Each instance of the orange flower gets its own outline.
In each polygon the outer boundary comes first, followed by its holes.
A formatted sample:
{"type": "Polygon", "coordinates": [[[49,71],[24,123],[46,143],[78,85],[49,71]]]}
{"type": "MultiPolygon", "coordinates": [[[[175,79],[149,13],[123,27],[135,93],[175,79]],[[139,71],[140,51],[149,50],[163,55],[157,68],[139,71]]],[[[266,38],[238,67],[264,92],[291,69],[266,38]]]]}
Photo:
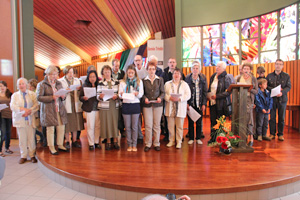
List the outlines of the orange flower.
{"type": "Polygon", "coordinates": [[[223,129],[224,131],[228,133],[231,129],[231,123],[225,123],[223,129]]]}
{"type": "Polygon", "coordinates": [[[217,124],[212,127],[216,130],[219,129],[220,125],[218,122],[217,124]]]}

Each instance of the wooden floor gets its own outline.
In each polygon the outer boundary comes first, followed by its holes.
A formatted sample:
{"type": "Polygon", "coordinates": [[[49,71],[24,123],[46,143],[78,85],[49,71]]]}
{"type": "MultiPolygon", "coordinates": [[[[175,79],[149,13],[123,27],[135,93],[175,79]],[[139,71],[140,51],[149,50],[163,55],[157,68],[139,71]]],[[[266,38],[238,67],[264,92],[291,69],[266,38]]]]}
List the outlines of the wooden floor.
{"type": "MultiPolygon", "coordinates": [[[[203,141],[204,145],[188,145],[185,138],[182,149],[166,148],[166,142],[161,141],[161,151],[157,152],[153,148],[147,153],[143,152],[144,145],[138,144],[138,152],[127,152],[125,139],[122,138],[121,150],[104,151],[104,145],[101,150],[89,151],[85,131],[81,138],[83,149],[72,149],[70,153],[61,153],[57,156],[50,155],[48,148],[38,148],[38,158],[45,166],[67,177],[87,183],[104,187],[123,190],[150,193],[166,193],[171,192],[179,194],[208,194],[234,192],[238,192],[261,189],[277,186],[300,180],[300,134],[294,129],[284,135],[285,141],[281,142],[276,139],[270,142],[266,141],[261,142],[255,141],[254,143],[255,153],[236,153],[228,156],[218,153],[218,149],[209,147],[206,145],[209,138],[209,129],[210,123],[208,119],[204,119],[204,133],[206,137],[203,141]]],[[[187,134],[187,129],[185,129],[183,134],[187,134]]],[[[287,126],[285,130],[287,133],[287,126]]]]}

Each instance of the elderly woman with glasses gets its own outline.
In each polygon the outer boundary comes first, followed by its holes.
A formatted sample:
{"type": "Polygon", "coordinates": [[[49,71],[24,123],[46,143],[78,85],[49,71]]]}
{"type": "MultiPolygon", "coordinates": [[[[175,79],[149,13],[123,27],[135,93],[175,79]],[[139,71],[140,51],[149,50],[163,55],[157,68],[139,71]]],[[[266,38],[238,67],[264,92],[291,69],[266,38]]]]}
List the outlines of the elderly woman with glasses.
{"type": "Polygon", "coordinates": [[[56,66],[50,65],[45,71],[46,76],[45,76],[44,80],[39,83],[37,89],[37,98],[40,103],[40,122],[42,126],[46,127],[47,139],[48,144],[51,155],[59,155],[54,146],[54,130],[56,127],[58,151],[68,151],[63,145],[65,129],[65,124],[68,122],[67,117],[67,113],[63,101],[66,97],[64,95],[60,96],[55,94],[58,90],[62,89],[62,85],[60,81],[57,80],[58,76],[58,70],[56,66]]]}

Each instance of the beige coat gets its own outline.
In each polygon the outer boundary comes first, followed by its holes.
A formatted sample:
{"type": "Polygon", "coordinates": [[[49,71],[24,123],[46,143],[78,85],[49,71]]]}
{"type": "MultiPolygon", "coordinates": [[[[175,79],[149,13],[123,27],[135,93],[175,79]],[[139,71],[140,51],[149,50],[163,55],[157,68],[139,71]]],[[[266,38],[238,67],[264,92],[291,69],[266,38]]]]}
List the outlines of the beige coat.
{"type": "MultiPolygon", "coordinates": [[[[39,83],[37,87],[37,99],[40,103],[40,120],[41,126],[47,127],[52,126],[58,126],[59,124],[57,119],[57,115],[55,106],[55,102],[53,99],[53,91],[51,86],[48,80],[47,75],[44,80],[39,83]]],[[[59,113],[61,118],[62,124],[66,124],[67,122],[67,113],[61,98],[58,98],[59,104],[59,113]]],[[[61,82],[57,81],[56,82],[56,89],[58,90],[62,88],[62,86],[61,82]]]]}

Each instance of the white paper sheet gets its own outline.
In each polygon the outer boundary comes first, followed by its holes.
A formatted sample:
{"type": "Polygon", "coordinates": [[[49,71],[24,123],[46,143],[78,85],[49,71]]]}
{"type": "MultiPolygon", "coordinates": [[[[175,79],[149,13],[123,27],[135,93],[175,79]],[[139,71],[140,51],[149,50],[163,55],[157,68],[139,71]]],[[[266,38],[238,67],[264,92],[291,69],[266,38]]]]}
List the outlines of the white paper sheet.
{"type": "Polygon", "coordinates": [[[87,77],[88,76],[80,76],[80,78],[79,78],[82,82],[83,83],[84,83],[87,77]]]}
{"type": "Polygon", "coordinates": [[[172,93],[171,94],[170,93],[171,97],[178,98],[182,96],[182,94],[178,94],[172,93]]]}
{"type": "Polygon", "coordinates": [[[189,106],[189,110],[187,112],[188,116],[195,122],[202,116],[191,106],[189,106]]]}
{"type": "Polygon", "coordinates": [[[89,98],[96,96],[96,89],[91,87],[86,87],[82,88],[84,89],[84,96],[85,96],[89,98]]]}
{"type": "Polygon", "coordinates": [[[55,96],[61,96],[65,95],[69,92],[71,92],[69,91],[71,90],[61,89],[54,93],[55,96]]]}
{"type": "Polygon", "coordinates": [[[16,112],[15,119],[17,121],[22,119],[22,116],[25,112],[25,110],[18,112],[16,112]]]}
{"type": "Polygon", "coordinates": [[[271,92],[271,97],[278,96],[276,95],[280,94],[281,90],[281,85],[278,85],[278,86],[272,89],[271,92]]]}
{"type": "Polygon", "coordinates": [[[157,100],[151,100],[148,102],[153,103],[157,103],[157,100]]]}
{"type": "Polygon", "coordinates": [[[5,104],[0,104],[0,110],[2,110],[6,108],[7,108],[9,107],[5,104]]]}
{"type": "Polygon", "coordinates": [[[77,85],[71,85],[70,88],[72,91],[74,90],[78,90],[76,88],[80,86],[79,84],[77,85]]]}
{"type": "Polygon", "coordinates": [[[134,100],[134,96],[135,97],[133,93],[123,93],[122,98],[128,100],[134,100]]]}
{"type": "Polygon", "coordinates": [[[105,94],[103,98],[103,101],[107,101],[107,100],[112,98],[114,95],[114,89],[104,89],[103,88],[102,93],[105,94]]]}

